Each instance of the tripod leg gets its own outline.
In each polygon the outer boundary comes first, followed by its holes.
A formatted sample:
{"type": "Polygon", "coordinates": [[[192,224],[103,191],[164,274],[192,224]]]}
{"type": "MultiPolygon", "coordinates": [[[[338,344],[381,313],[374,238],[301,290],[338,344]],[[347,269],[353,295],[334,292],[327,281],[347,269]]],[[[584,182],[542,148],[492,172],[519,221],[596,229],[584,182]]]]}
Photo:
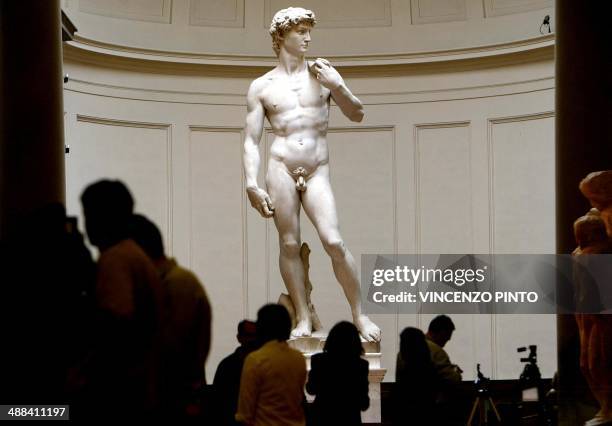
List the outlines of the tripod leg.
{"type": "Polygon", "coordinates": [[[474,401],[470,415],[467,422],[467,426],[469,426],[471,425],[473,421],[474,415],[478,407],[479,403],[479,399],[477,397],[474,401]]]}
{"type": "Polygon", "coordinates": [[[489,400],[492,408],[495,414],[498,421],[499,422],[501,422],[501,418],[495,404],[494,403],[491,397],[489,397],[489,400]]]}

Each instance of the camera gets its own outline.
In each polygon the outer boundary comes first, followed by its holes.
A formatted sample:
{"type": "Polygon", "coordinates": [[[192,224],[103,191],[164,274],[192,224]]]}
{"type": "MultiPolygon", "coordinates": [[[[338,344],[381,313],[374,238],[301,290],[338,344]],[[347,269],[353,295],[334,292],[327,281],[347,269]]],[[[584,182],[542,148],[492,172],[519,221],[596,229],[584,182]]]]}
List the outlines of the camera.
{"type": "Polygon", "coordinates": [[[477,366],[477,377],[474,383],[475,385],[476,390],[478,394],[488,394],[488,387],[490,380],[490,379],[484,376],[480,369],[480,363],[478,363],[477,366]]]}
{"type": "Polygon", "coordinates": [[[529,348],[529,354],[525,357],[520,357],[520,362],[525,363],[523,370],[519,376],[518,393],[519,396],[517,404],[519,412],[522,414],[521,419],[538,418],[538,425],[553,425],[554,423],[551,407],[549,407],[545,398],[546,393],[544,387],[540,371],[537,362],[537,345],[530,345],[527,347],[518,347],[516,352],[521,353],[526,352],[529,348]],[[529,410],[524,403],[531,402],[536,404],[536,414],[529,414],[529,410]]]}
{"type": "MultiPolygon", "coordinates": [[[[519,382],[523,385],[533,385],[538,386],[541,379],[541,374],[539,369],[537,365],[537,345],[529,345],[529,355],[526,357],[521,357],[520,361],[526,364],[519,378],[519,382]]],[[[521,353],[527,351],[527,347],[519,347],[516,352],[521,353]]]]}

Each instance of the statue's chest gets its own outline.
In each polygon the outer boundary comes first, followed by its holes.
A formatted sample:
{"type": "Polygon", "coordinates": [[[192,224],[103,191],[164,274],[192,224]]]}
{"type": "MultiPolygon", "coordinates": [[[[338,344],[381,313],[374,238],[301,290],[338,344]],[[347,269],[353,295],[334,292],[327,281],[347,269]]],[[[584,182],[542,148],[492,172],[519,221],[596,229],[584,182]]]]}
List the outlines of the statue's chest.
{"type": "Polygon", "coordinates": [[[280,113],[298,108],[306,108],[321,107],[327,104],[329,94],[329,90],[323,87],[317,82],[312,79],[288,80],[278,81],[269,87],[264,96],[264,103],[266,110],[272,113],[280,113]]]}

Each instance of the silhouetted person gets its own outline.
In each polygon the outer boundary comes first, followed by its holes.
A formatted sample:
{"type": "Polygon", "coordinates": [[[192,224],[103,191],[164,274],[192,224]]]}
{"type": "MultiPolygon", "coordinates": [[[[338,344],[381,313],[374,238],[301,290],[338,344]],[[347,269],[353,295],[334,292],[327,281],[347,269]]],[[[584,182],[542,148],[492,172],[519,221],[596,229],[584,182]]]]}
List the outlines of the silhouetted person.
{"type": "Polygon", "coordinates": [[[435,424],[436,415],[435,408],[437,385],[437,375],[431,357],[430,351],[424,333],[419,329],[412,327],[406,327],[400,335],[400,350],[397,357],[395,384],[393,392],[394,420],[394,425],[418,425],[435,424]]]}
{"type": "Polygon", "coordinates": [[[101,180],[87,187],[81,196],[89,241],[100,250],[95,292],[98,315],[95,346],[89,366],[91,415],[96,417],[133,418],[152,416],[158,408],[159,399],[157,374],[161,341],[161,325],[164,321],[163,292],[160,280],[153,264],[144,251],[128,236],[134,203],[131,194],[124,184],[118,181],[101,180]]]}
{"type": "Polygon", "coordinates": [[[342,321],[333,326],[326,340],[323,352],[313,355],[306,388],[307,392],[315,396],[312,413],[313,425],[361,425],[361,412],[369,408],[369,398],[368,393],[369,385],[368,378],[369,366],[368,361],[361,358],[364,352],[358,330],[353,323],[342,321]]]}
{"type": "Polygon", "coordinates": [[[426,341],[429,347],[431,358],[437,376],[436,411],[439,415],[437,420],[446,424],[451,424],[455,417],[454,413],[458,412],[455,402],[456,400],[455,396],[462,379],[461,375],[462,371],[457,365],[452,364],[447,353],[443,348],[450,339],[456,327],[449,316],[443,315],[438,315],[430,322],[426,336],[426,341]]]}
{"type": "Polygon", "coordinates": [[[211,307],[203,286],[192,272],[178,265],[175,259],[166,257],[164,249],[162,236],[156,225],[144,216],[136,214],[132,217],[131,237],[145,252],[153,262],[162,282],[166,312],[166,321],[164,325],[164,346],[163,365],[161,371],[161,400],[165,416],[177,419],[183,417],[196,417],[199,405],[198,398],[202,393],[205,383],[205,363],[209,352],[211,333],[211,307]]]}
{"type": "Polygon", "coordinates": [[[73,402],[67,384],[68,373],[78,362],[88,348],[88,335],[90,331],[91,307],[90,303],[95,271],[91,257],[76,229],[69,229],[64,207],[60,204],[51,204],[27,214],[11,231],[13,236],[0,242],[0,259],[2,274],[2,293],[0,297],[0,309],[2,333],[7,338],[0,353],[0,403],[5,404],[67,404],[73,402]]]}
{"type": "Polygon", "coordinates": [[[238,324],[237,339],[240,345],[236,350],[221,361],[218,366],[213,380],[216,420],[216,424],[220,426],[238,425],[235,419],[235,414],[237,410],[240,386],[240,382],[244,361],[247,355],[256,349],[256,343],[257,339],[255,322],[247,320],[243,320],[238,324]]]}
{"type": "Polygon", "coordinates": [[[447,315],[438,315],[429,324],[426,340],[430,350],[433,364],[439,379],[444,382],[451,383],[457,383],[461,381],[461,377],[462,370],[456,365],[451,363],[447,353],[443,348],[450,339],[455,329],[454,323],[447,315]]]}
{"type": "Polygon", "coordinates": [[[305,424],[303,405],[304,399],[303,388],[306,377],[306,361],[301,353],[289,347],[286,341],[289,337],[291,329],[291,320],[288,312],[283,306],[276,304],[269,304],[264,306],[258,311],[257,320],[257,335],[261,348],[249,354],[246,358],[242,372],[236,420],[245,425],[263,426],[268,425],[301,426],[305,424]]]}

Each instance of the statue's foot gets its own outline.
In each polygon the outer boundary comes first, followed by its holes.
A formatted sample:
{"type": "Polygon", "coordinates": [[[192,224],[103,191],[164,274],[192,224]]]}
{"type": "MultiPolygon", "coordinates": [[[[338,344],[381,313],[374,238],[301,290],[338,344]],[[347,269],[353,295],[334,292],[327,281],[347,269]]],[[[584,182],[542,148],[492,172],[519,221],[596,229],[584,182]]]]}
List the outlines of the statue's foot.
{"type": "Polygon", "coordinates": [[[381,337],[381,331],[379,327],[375,324],[365,315],[361,315],[355,319],[354,323],[363,338],[370,342],[376,342],[380,341],[381,337]]]}
{"type": "Polygon", "coordinates": [[[302,320],[298,322],[296,326],[291,332],[291,337],[294,338],[307,336],[311,336],[312,332],[312,324],[309,318],[306,320],[302,320]]]}

